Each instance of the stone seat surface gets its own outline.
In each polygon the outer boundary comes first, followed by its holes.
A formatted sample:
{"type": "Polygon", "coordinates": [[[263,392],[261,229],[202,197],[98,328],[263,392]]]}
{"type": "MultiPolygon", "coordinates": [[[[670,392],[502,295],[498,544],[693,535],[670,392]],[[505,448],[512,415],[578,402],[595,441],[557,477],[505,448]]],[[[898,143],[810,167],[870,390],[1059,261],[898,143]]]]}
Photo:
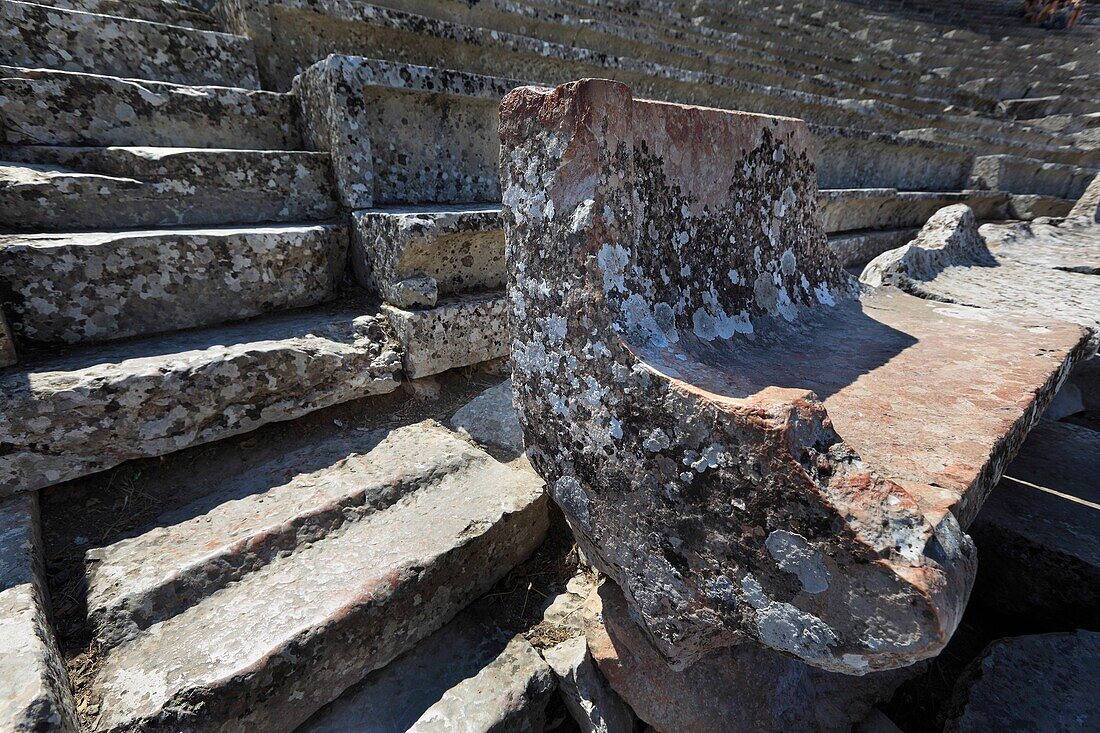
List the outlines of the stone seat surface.
{"type": "Polygon", "coordinates": [[[584,553],[621,587],[649,638],[677,669],[709,652],[750,638],[822,668],[854,675],[905,666],[938,653],[955,630],[974,578],[974,547],[963,530],[1072,365],[1087,352],[1086,332],[1078,326],[1040,318],[994,319],[978,310],[931,303],[896,290],[862,293],[829,252],[816,210],[813,156],[806,124],[796,120],[635,100],[623,84],[590,79],[549,90],[522,88],[505,97],[501,113],[503,211],[509,255],[513,376],[529,456],[565,513],[584,553]]]}
{"type": "Polygon", "coordinates": [[[327,154],[307,151],[245,150],[187,148],[0,146],[0,219],[6,227],[29,231],[82,231],[144,227],[221,225],[320,220],[337,214],[336,198],[327,154]]]}
{"type": "MultiPolygon", "coordinates": [[[[529,555],[545,535],[547,516],[541,481],[531,473],[507,467],[433,421],[394,429],[382,442],[366,434],[350,455],[321,444],[321,455],[299,454],[308,469],[300,472],[280,458],[275,467],[261,466],[255,475],[214,489],[215,493],[158,521],[159,528],[98,552],[92,582],[96,590],[128,583],[129,569],[149,561],[172,575],[191,561],[194,581],[177,602],[184,607],[128,637],[104,636],[102,661],[83,694],[97,710],[91,730],[292,730],[323,705],[433,632],[529,555]],[[310,528],[292,519],[310,506],[319,509],[342,494],[343,510],[310,528]],[[235,583],[212,575],[207,585],[199,565],[220,566],[208,551],[220,542],[225,570],[241,562],[235,583]],[[206,544],[189,532],[195,528],[205,536],[206,544]],[[188,538],[177,546],[166,535],[188,538]],[[270,493],[274,513],[264,515],[270,493]],[[254,561],[270,550],[265,562],[254,561]]],[[[143,572],[135,592],[152,576],[143,572]]]]}
{"type": "Polygon", "coordinates": [[[87,346],[57,355],[33,357],[0,372],[0,390],[6,408],[0,418],[0,441],[7,447],[0,459],[0,495],[32,490],[106,469],[136,457],[160,455],[243,432],[270,422],[291,419],[323,407],[361,397],[389,392],[398,387],[400,364],[391,330],[377,312],[356,304],[340,304],[268,316],[239,324],[189,331],[112,344],[87,346]]]}
{"type": "Polygon", "coordinates": [[[259,87],[251,41],[241,36],[79,11],[11,0],[1,0],[0,9],[0,63],[13,66],[59,69],[191,84],[219,84],[249,88],[259,87]]]}
{"type": "Polygon", "coordinates": [[[39,0],[38,4],[69,10],[74,10],[103,15],[107,15],[211,31],[220,30],[220,25],[213,15],[187,3],[176,0],[39,0]]]}

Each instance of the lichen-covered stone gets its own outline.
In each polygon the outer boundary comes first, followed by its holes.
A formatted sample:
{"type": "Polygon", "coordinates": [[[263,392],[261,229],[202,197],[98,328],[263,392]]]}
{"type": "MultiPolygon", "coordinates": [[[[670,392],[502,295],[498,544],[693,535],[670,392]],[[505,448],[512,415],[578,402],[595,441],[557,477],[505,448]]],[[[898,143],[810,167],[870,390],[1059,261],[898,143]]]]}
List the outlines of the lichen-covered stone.
{"type": "Polygon", "coordinates": [[[622,594],[613,583],[605,582],[589,596],[583,614],[588,647],[601,672],[640,718],[660,733],[826,733],[849,730],[876,703],[889,699],[896,688],[911,674],[909,670],[880,672],[860,678],[822,671],[751,642],[710,653],[684,671],[671,671],[630,614],[622,594]]]}
{"type": "Polygon", "coordinates": [[[24,231],[89,231],[138,227],[199,226],[272,222],[302,222],[329,218],[338,212],[327,154],[299,151],[112,147],[2,146],[0,152],[0,186],[0,217],[9,229],[24,231]]]}
{"type": "MultiPolygon", "coordinates": [[[[374,465],[374,481],[349,480],[371,464],[352,458],[316,475],[315,506],[321,509],[341,491],[364,492],[362,504],[348,495],[345,506],[299,539],[290,527],[272,526],[292,546],[256,566],[247,555],[251,545],[262,555],[270,539],[263,532],[262,494],[242,497],[243,507],[199,501],[173,515],[174,524],[205,515],[216,525],[204,532],[224,537],[236,528],[221,522],[236,514],[246,520],[242,536],[255,538],[229,550],[245,560],[243,577],[219,589],[217,582],[179,599],[186,607],[106,650],[86,692],[91,731],[156,731],[291,730],[340,693],[426,638],[525,559],[543,539],[548,521],[542,482],[531,473],[507,467],[433,421],[402,428],[405,442],[420,441],[423,457],[406,450],[399,460],[374,465]],[[324,478],[335,479],[337,485],[324,487],[324,478]]],[[[280,484],[272,487],[280,513],[311,498],[280,484]]],[[[154,529],[141,541],[152,555],[176,553],[173,543],[157,543],[157,533],[179,529],[173,525],[154,529]]],[[[507,658],[495,681],[532,661],[529,655],[507,658]]],[[[186,544],[187,552],[202,551],[195,543],[186,544]]],[[[544,695],[545,686],[531,685],[544,695]]]]}
{"type": "Polygon", "coordinates": [[[300,147],[296,111],[288,94],[213,86],[190,86],[81,73],[0,66],[0,142],[22,145],[216,147],[238,149],[292,149],[300,147]]]}
{"type": "Polygon", "coordinates": [[[508,299],[498,292],[444,301],[429,309],[407,310],[384,304],[382,309],[390,321],[402,350],[402,360],[406,375],[413,379],[434,375],[452,368],[476,364],[505,356],[508,352],[508,299]]]}
{"type": "Polygon", "coordinates": [[[514,388],[529,457],[563,510],[585,555],[619,585],[656,647],[678,668],[748,637],[822,668],[856,674],[908,665],[940,651],[959,621],[974,576],[974,548],[962,531],[1066,373],[1087,349],[1082,329],[1064,324],[1008,319],[992,324],[974,309],[948,308],[891,290],[861,294],[828,250],[816,211],[812,153],[802,121],[634,100],[624,85],[589,79],[549,91],[523,87],[502,102],[503,207],[509,260],[514,388]]]}
{"type": "Polygon", "coordinates": [[[0,368],[13,365],[18,362],[18,357],[11,330],[8,324],[6,314],[0,308],[0,368]]]}
{"type": "Polygon", "coordinates": [[[438,206],[357,211],[353,213],[352,268],[359,283],[377,293],[387,302],[400,308],[434,307],[439,299],[479,290],[499,290],[505,285],[504,258],[504,237],[499,205],[438,206]]]}
{"type": "Polygon", "coordinates": [[[48,360],[29,362],[0,374],[0,391],[6,408],[0,416],[0,441],[7,447],[0,459],[0,495],[40,488],[109,468],[133,458],[166,454],[186,447],[246,432],[265,423],[290,419],[339,402],[391,391],[397,387],[400,364],[390,328],[381,316],[350,307],[320,309],[269,317],[248,323],[90,348],[48,360]]]}
{"type": "Polygon", "coordinates": [[[995,608],[998,613],[1029,619],[1041,619],[1050,627],[1086,627],[1093,622],[1100,599],[1100,528],[1094,517],[1100,510],[1100,486],[1096,479],[1096,467],[1100,465],[1100,432],[1072,424],[1042,420],[1032,431],[970,528],[979,551],[980,569],[975,591],[986,607],[995,608]]]}
{"type": "Polygon", "coordinates": [[[1012,637],[993,642],[958,680],[944,733],[986,733],[990,731],[1018,731],[1022,733],[1066,732],[1095,730],[1100,724],[1100,698],[1096,694],[1096,681],[1100,674],[1100,633],[1083,630],[1072,632],[1012,637]]]}
{"type": "Polygon", "coordinates": [[[171,229],[106,233],[0,234],[0,290],[13,315],[13,327],[24,340],[47,343],[101,341],[209,325],[247,318],[277,309],[310,306],[332,298],[343,276],[347,255],[347,231],[341,224],[255,226],[248,228],[171,229]]]}
{"type": "Polygon", "coordinates": [[[512,401],[512,384],[510,378],[482,393],[458,410],[451,419],[451,424],[458,430],[468,435],[479,444],[488,445],[519,455],[523,452],[523,434],[512,401]]]}
{"type": "Polygon", "coordinates": [[[362,209],[392,204],[495,201],[500,196],[497,169],[498,149],[496,135],[498,99],[519,82],[473,74],[351,56],[331,55],[307,69],[295,79],[294,94],[299,101],[307,142],[313,149],[330,152],[341,198],[349,209],[362,209]]]}
{"type": "Polygon", "coordinates": [[[13,0],[0,0],[0,64],[16,66],[102,74],[117,77],[155,80],[187,84],[210,84],[247,88],[259,88],[251,41],[239,36],[106,15],[99,15],[13,0]]]}
{"type": "Polygon", "coordinates": [[[28,494],[0,499],[0,729],[14,733],[78,733],[79,727],[64,660],[59,651],[50,620],[39,526],[38,501],[36,494],[28,494]]]}
{"type": "Polygon", "coordinates": [[[460,733],[494,732],[541,733],[545,722],[545,708],[554,690],[554,677],[535,649],[520,636],[513,637],[468,610],[392,663],[368,676],[363,682],[350,689],[298,729],[298,733],[391,733],[398,731],[425,733],[432,731],[460,733]]]}

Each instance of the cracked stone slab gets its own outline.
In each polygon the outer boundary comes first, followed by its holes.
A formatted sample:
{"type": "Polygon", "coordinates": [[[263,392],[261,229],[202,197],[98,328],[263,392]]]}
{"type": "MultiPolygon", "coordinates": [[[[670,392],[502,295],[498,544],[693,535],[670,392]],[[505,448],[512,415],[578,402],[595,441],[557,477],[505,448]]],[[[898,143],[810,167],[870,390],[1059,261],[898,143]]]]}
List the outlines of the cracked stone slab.
{"type": "Polygon", "coordinates": [[[504,238],[499,205],[469,204],[457,206],[435,205],[431,206],[357,211],[352,214],[353,228],[351,263],[358,282],[398,308],[433,308],[439,299],[479,290],[499,290],[505,285],[504,238]]]}
{"type": "Polygon", "coordinates": [[[1100,633],[1083,630],[1072,632],[1012,637],[993,642],[960,678],[956,686],[944,733],[984,733],[988,731],[1093,731],[1100,723],[1100,701],[1095,693],[1097,679],[1100,675],[1100,633]]]}
{"type": "Polygon", "coordinates": [[[588,79],[550,91],[527,87],[513,92],[502,103],[502,187],[509,265],[514,391],[529,457],[563,511],[585,556],[618,584],[656,647],[679,669],[716,650],[750,639],[824,669],[856,675],[904,666],[939,653],[957,625],[973,582],[975,549],[963,530],[1087,344],[1082,328],[1033,316],[1011,319],[917,298],[894,289],[860,290],[829,250],[817,214],[812,152],[802,121],[636,100],[622,83],[588,79]]]}
{"type": "Polygon", "coordinates": [[[978,548],[980,567],[975,593],[1002,612],[1070,627],[1084,627],[1093,621],[1100,599],[1100,486],[1096,479],[1096,467],[1100,465],[1100,432],[1072,424],[1042,420],[1032,431],[970,528],[978,548]]]}
{"type": "Polygon", "coordinates": [[[6,228],[28,231],[86,231],[140,227],[201,226],[271,222],[298,222],[325,219],[337,215],[338,209],[327,154],[306,151],[244,150],[186,148],[2,146],[0,154],[0,196],[0,220],[6,221],[6,228]]]}
{"type": "Polygon", "coordinates": [[[50,619],[41,544],[37,494],[26,494],[0,499],[0,728],[6,731],[35,731],[43,733],[78,733],[79,727],[64,660],[59,651],[50,619]]]}
{"type": "Polygon", "coordinates": [[[104,233],[56,233],[0,235],[0,289],[13,316],[12,327],[23,340],[41,343],[72,343],[109,340],[216,324],[256,316],[273,310],[310,306],[333,298],[343,275],[347,254],[347,232],[343,225],[320,224],[151,230],[104,233]]]}
{"type": "MultiPolygon", "coordinates": [[[[1062,240],[1051,245],[1051,237],[1002,235],[1003,245],[995,246],[988,242],[977,225],[973,212],[966,205],[955,205],[939,210],[926,224],[915,239],[906,246],[883,254],[868,264],[861,276],[861,281],[871,286],[890,285],[933,301],[978,307],[988,312],[987,318],[1018,316],[1075,323],[1091,331],[1094,352],[1100,338],[1100,292],[1094,275],[1070,270],[1096,264],[1100,227],[1083,227],[1070,236],[1068,229],[1056,228],[1062,240]]],[[[1023,231],[1035,231],[1034,227],[1025,227],[1023,231]]],[[[991,228],[996,239],[999,229],[991,228]]]]}
{"type": "Polygon", "coordinates": [[[313,149],[330,152],[341,199],[352,210],[399,204],[499,201],[497,125],[498,100],[519,82],[477,74],[349,56],[331,55],[296,76],[293,93],[300,102],[306,140],[313,149]]]}
{"type": "Polygon", "coordinates": [[[468,435],[479,444],[490,445],[518,455],[524,453],[523,434],[512,401],[512,383],[510,377],[494,387],[486,390],[461,408],[451,417],[451,424],[457,430],[468,435]]]}
{"type": "Polygon", "coordinates": [[[1006,193],[991,191],[931,192],[898,191],[894,189],[824,189],[819,192],[818,206],[826,233],[865,229],[880,230],[922,226],[940,208],[957,202],[970,204],[980,220],[1004,219],[1009,198],[1006,193]]]}
{"type": "Polygon", "coordinates": [[[467,366],[502,357],[508,354],[508,298],[499,293],[485,293],[445,301],[430,309],[407,310],[383,303],[382,309],[392,326],[402,350],[402,358],[405,374],[412,379],[430,376],[456,367],[467,366]]]}
{"type": "Polygon", "coordinates": [[[587,598],[583,618],[589,652],[612,687],[642,720],[661,733],[785,733],[791,731],[826,733],[848,729],[865,716],[875,703],[888,700],[898,686],[914,673],[910,670],[891,670],[858,678],[817,669],[751,642],[712,652],[684,671],[672,671],[632,618],[621,592],[611,581],[605,581],[587,598]]]}
{"type": "Polygon", "coordinates": [[[215,86],[192,86],[83,73],[0,66],[0,139],[7,144],[85,146],[169,146],[250,149],[294,149],[302,146],[297,127],[297,109],[288,94],[215,86]]]}
{"type": "Polygon", "coordinates": [[[545,723],[545,709],[555,686],[552,672],[533,647],[519,635],[514,637],[467,610],[402,656],[356,685],[297,729],[296,733],[376,733],[446,731],[473,733],[503,731],[540,733],[545,723]]]}
{"type": "MultiPolygon", "coordinates": [[[[436,423],[430,421],[399,429],[418,433],[425,448],[423,459],[409,453],[403,461],[389,463],[378,456],[376,479],[344,488],[365,493],[364,504],[351,500],[337,523],[323,523],[313,537],[278,555],[217,592],[213,586],[186,598],[187,607],[108,649],[86,693],[94,731],[259,730],[290,730],[369,673],[381,668],[439,628],[523,560],[542,542],[548,519],[543,483],[531,473],[506,467],[436,423]]],[[[241,512],[241,508],[220,504],[211,509],[201,502],[192,507],[193,516],[241,512]]],[[[372,460],[369,453],[330,470],[348,475],[372,460]]],[[[263,521],[258,494],[240,500],[253,507],[253,521],[263,521]]],[[[501,677],[522,663],[514,656],[506,661],[501,677]]],[[[173,544],[150,548],[174,555],[173,544]]],[[[316,490],[325,491],[323,477],[315,474],[316,490]]]]}
{"type": "Polygon", "coordinates": [[[398,386],[400,363],[392,333],[383,316],[360,308],[343,306],[271,316],[246,323],[85,348],[57,357],[30,361],[0,373],[0,390],[6,407],[0,418],[0,441],[8,447],[0,458],[0,495],[36,489],[106,469],[133,458],[155,456],[248,431],[266,423],[291,419],[323,407],[366,396],[390,392],[398,386]]]}
{"type": "Polygon", "coordinates": [[[255,89],[259,87],[254,54],[249,39],[228,34],[106,15],[102,15],[11,0],[1,0],[0,6],[0,64],[33,68],[46,68],[188,84],[213,84],[255,89]]]}

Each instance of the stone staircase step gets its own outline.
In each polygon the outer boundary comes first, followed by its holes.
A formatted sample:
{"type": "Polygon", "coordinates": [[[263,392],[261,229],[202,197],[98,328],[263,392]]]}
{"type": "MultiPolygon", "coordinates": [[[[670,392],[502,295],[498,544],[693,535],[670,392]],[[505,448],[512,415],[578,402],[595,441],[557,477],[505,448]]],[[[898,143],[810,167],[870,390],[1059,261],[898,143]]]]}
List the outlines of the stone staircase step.
{"type": "Polygon", "coordinates": [[[487,292],[442,301],[432,308],[422,309],[403,309],[384,303],[382,309],[387,316],[401,346],[403,366],[406,375],[412,379],[435,375],[453,368],[470,365],[507,356],[510,348],[510,337],[508,329],[508,316],[511,306],[506,295],[501,292],[487,292]]]}
{"type": "Polygon", "coordinates": [[[58,8],[146,21],[211,31],[220,31],[220,24],[212,15],[185,1],[169,0],[39,0],[37,4],[45,5],[58,8]]]}
{"type": "Polygon", "coordinates": [[[191,148],[0,146],[0,175],[0,222],[23,231],[84,231],[140,227],[193,226],[322,220],[339,213],[327,154],[304,151],[246,150],[191,148]]]}
{"type": "Polygon", "coordinates": [[[267,316],[249,322],[104,345],[87,346],[57,355],[29,359],[0,372],[0,391],[6,408],[0,416],[0,441],[6,448],[0,456],[0,496],[40,488],[106,469],[134,458],[159,455],[249,431],[263,424],[292,419],[321,408],[362,397],[389,392],[398,386],[400,364],[389,326],[377,312],[362,304],[343,302],[312,309],[267,316]]]}
{"type": "Polygon", "coordinates": [[[44,733],[78,733],[79,727],[64,661],[58,649],[49,617],[49,603],[45,580],[39,522],[38,496],[27,493],[0,500],[0,730],[16,732],[37,731],[44,733]]]}
{"type": "Polygon", "coordinates": [[[189,228],[104,232],[17,234],[0,235],[0,291],[12,317],[11,327],[24,341],[45,344],[103,341],[218,324],[260,315],[269,311],[314,305],[334,297],[342,280],[347,256],[347,236],[344,224],[292,224],[244,227],[189,228]]]}
{"type": "Polygon", "coordinates": [[[818,207],[825,231],[829,234],[854,230],[872,229],[881,230],[922,226],[938,209],[954,204],[968,204],[981,221],[1006,218],[1009,196],[1005,192],[980,190],[947,192],[923,191],[900,191],[890,188],[855,188],[851,189],[820,189],[818,197],[818,207]]]}
{"type": "Polygon", "coordinates": [[[429,729],[469,731],[542,731],[546,705],[554,689],[554,674],[533,646],[523,638],[500,630],[471,611],[466,611],[389,665],[373,673],[298,728],[296,733],[342,733],[353,730],[362,733],[388,733],[429,729]]]}
{"type": "Polygon", "coordinates": [[[435,205],[358,211],[353,213],[351,261],[356,278],[360,284],[376,292],[389,303],[402,308],[434,307],[439,299],[470,290],[502,288],[505,283],[504,236],[499,204],[470,204],[466,205],[435,205]]]}
{"type": "Polygon", "coordinates": [[[83,73],[0,66],[0,142],[20,145],[107,146],[163,146],[290,150],[302,147],[298,130],[296,108],[287,94],[219,86],[190,86],[83,73]]]}
{"type": "MultiPolygon", "coordinates": [[[[241,578],[228,585],[197,588],[181,611],[104,650],[104,658],[84,694],[92,710],[92,731],[223,730],[227,729],[289,731],[369,673],[382,667],[440,627],[535,550],[547,530],[547,505],[541,481],[533,473],[506,467],[439,424],[429,421],[394,430],[390,437],[404,447],[394,454],[388,438],[363,455],[353,455],[296,480],[300,485],[267,487],[262,477],[252,493],[235,500],[220,495],[179,511],[192,514],[194,527],[209,521],[213,532],[235,531],[241,558],[271,542],[261,527],[269,493],[275,492],[276,522],[299,491],[314,482],[316,494],[346,491],[343,517],[257,567],[248,567],[241,578]],[[232,516],[243,518],[245,528],[231,528],[232,516]]],[[[154,535],[185,528],[173,524],[135,538],[130,548],[151,562],[180,562],[160,556],[206,552],[196,540],[179,547],[154,535]]],[[[287,526],[282,536],[289,539],[295,532],[287,526]]],[[[125,564],[143,562],[132,555],[125,564]]],[[[321,506],[333,498],[318,496],[321,506]]]]}
{"type": "Polygon", "coordinates": [[[196,29],[11,0],[0,0],[0,63],[13,66],[54,69],[189,84],[214,84],[259,89],[254,53],[249,39],[225,33],[196,29]]]}

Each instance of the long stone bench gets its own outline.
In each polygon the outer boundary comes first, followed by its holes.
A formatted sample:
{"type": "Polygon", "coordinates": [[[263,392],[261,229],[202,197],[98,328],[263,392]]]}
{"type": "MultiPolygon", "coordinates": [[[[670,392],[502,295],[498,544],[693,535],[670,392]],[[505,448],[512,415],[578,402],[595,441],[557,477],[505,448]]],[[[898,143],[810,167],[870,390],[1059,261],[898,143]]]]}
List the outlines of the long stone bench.
{"type": "Polygon", "coordinates": [[[1048,163],[1038,160],[1008,155],[977,156],[970,177],[969,185],[973,188],[997,190],[1020,194],[1038,194],[1075,200],[1081,196],[1089,183],[1098,171],[1094,168],[1084,168],[1072,165],[1048,163]]]}
{"type": "Polygon", "coordinates": [[[816,216],[807,126],[800,121],[634,100],[623,84],[592,79],[549,90],[521,87],[503,100],[501,114],[504,217],[509,256],[514,387],[530,458],[564,512],[585,555],[621,588],[649,639],[677,669],[711,651],[751,639],[825,669],[854,675],[905,666],[940,652],[960,619],[974,575],[974,551],[964,529],[1068,371],[1088,351],[1087,333],[1077,326],[1034,318],[981,319],[973,309],[924,300],[888,287],[861,293],[829,253],[816,216]]]}

